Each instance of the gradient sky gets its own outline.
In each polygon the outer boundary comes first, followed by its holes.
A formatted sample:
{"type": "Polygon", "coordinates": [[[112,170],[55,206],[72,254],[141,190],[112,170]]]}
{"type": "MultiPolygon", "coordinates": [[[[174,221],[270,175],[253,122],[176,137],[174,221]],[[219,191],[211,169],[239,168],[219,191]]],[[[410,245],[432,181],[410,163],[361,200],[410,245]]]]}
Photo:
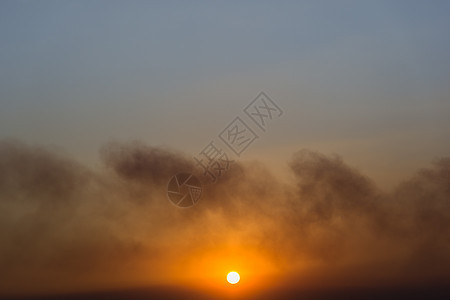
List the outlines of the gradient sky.
{"type": "MultiPolygon", "coordinates": [[[[18,153],[59,166],[59,160],[53,161],[33,148],[37,145],[68,157],[95,173],[104,166],[99,150],[108,142],[128,143],[139,140],[138,151],[154,153],[142,145],[173,149],[192,157],[205,147],[261,91],[266,92],[286,112],[239,158],[241,162],[259,160],[270,169],[280,182],[292,181],[308,167],[308,159],[334,167],[346,178],[358,177],[330,157],[336,153],[349,165],[370,178],[380,190],[390,192],[420,169],[450,154],[450,1],[408,1],[239,1],[101,1],[0,1],[0,139],[12,138],[24,142],[24,146],[11,146],[8,141],[1,145],[5,161],[20,161],[9,149],[19,149],[18,153]],[[300,165],[295,174],[289,172],[288,162],[296,151],[304,148],[323,153],[298,156],[291,165],[300,165]]],[[[194,225],[200,228],[205,224],[223,225],[222,219],[234,214],[202,215],[194,225]]],[[[109,176],[97,175],[127,200],[133,193],[109,176]]],[[[88,188],[86,199],[96,199],[96,192],[107,197],[117,197],[102,185],[94,193],[88,188]]],[[[271,209],[260,208],[251,222],[264,222],[271,209]]],[[[1,221],[12,229],[3,236],[14,236],[14,213],[1,221]]],[[[131,228],[140,227],[133,222],[134,212],[124,219],[131,228]]],[[[113,155],[111,165],[120,171],[121,160],[113,155]]],[[[126,206],[113,204],[112,215],[126,206]]],[[[279,232],[290,232],[289,225],[283,223],[279,232]]],[[[16,195],[14,188],[5,183],[12,190],[0,195],[16,195]]],[[[164,215],[154,225],[165,226],[164,215]]],[[[369,199],[377,199],[376,193],[367,192],[369,199]]],[[[0,164],[12,173],[17,168],[0,164]]],[[[128,229],[117,229],[121,238],[128,229]]],[[[369,186],[362,178],[357,186],[369,186]]],[[[407,193],[400,189],[401,198],[408,198],[407,193]]],[[[282,196],[282,203],[289,203],[289,197],[282,196]]],[[[135,240],[146,233],[138,230],[135,240]]],[[[169,216],[176,218],[179,212],[169,212],[169,216]]],[[[159,246],[168,242],[155,238],[159,246]]],[[[174,162],[187,163],[179,157],[174,162]]],[[[75,174],[84,173],[75,167],[75,174]]]]}
{"type": "Polygon", "coordinates": [[[287,113],[243,158],[262,157],[273,152],[269,159],[276,169],[283,169],[285,157],[291,155],[293,149],[310,148],[330,153],[338,153],[376,178],[381,186],[391,186],[408,173],[427,163],[448,153],[450,149],[450,112],[449,89],[450,67],[449,3],[445,1],[334,1],[237,2],[131,1],[2,1],[0,5],[0,64],[2,70],[0,84],[0,136],[17,138],[34,143],[54,145],[86,162],[95,163],[98,159],[97,149],[106,141],[138,139],[154,145],[163,145],[184,150],[195,155],[262,89],[279,103],[287,113]]]}

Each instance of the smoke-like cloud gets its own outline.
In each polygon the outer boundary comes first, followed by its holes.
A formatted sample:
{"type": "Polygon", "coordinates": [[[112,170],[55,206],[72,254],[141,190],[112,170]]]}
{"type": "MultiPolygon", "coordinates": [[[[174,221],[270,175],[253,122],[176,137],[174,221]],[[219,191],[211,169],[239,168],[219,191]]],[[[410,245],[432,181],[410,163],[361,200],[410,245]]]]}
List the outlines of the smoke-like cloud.
{"type": "Polygon", "coordinates": [[[390,193],[383,192],[368,178],[336,156],[329,157],[313,151],[303,150],[295,153],[290,162],[291,171],[295,177],[295,185],[280,182],[260,163],[234,163],[229,171],[215,184],[207,186],[199,203],[190,209],[178,209],[166,199],[166,185],[171,176],[182,171],[196,170],[190,158],[180,153],[139,143],[109,143],[99,151],[105,167],[100,170],[92,170],[63,155],[12,140],[2,140],[0,144],[0,270],[1,292],[45,291],[82,288],[96,288],[157,282],[161,278],[175,278],[181,266],[189,265],[189,259],[201,253],[240,250],[253,251],[294,281],[306,271],[310,276],[310,284],[316,284],[322,278],[333,278],[343,284],[372,284],[420,282],[450,282],[450,159],[443,159],[416,174],[390,193]]]}

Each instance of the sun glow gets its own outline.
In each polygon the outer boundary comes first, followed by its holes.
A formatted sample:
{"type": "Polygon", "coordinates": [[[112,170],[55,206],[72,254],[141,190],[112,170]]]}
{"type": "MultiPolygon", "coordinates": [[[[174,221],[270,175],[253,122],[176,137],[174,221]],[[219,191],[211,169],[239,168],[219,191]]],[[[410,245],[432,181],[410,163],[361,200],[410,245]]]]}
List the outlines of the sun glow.
{"type": "Polygon", "coordinates": [[[236,272],[229,272],[227,275],[227,281],[231,284],[235,284],[239,282],[240,278],[239,274],[236,272]]]}

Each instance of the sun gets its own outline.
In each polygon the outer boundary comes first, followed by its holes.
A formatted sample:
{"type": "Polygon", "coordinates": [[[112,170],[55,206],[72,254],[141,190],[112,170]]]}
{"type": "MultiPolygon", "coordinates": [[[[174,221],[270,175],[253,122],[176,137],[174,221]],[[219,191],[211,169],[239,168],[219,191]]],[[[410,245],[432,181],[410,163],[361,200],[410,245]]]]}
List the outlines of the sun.
{"type": "Polygon", "coordinates": [[[231,284],[235,284],[239,282],[240,278],[239,274],[238,273],[233,271],[234,272],[229,272],[227,275],[227,281],[231,284]]]}

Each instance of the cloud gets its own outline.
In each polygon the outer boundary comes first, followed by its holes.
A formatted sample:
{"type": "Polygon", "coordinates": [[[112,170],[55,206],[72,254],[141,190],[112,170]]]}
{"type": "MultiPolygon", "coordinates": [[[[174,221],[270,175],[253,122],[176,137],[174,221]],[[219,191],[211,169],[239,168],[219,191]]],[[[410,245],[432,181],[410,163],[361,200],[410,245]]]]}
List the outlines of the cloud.
{"type": "Polygon", "coordinates": [[[8,284],[2,292],[50,290],[64,287],[68,289],[130,285],[144,282],[151,283],[161,278],[172,278],[193,256],[197,260],[207,253],[238,250],[254,252],[277,267],[281,273],[289,275],[293,281],[307,269],[311,283],[330,278],[343,284],[377,284],[388,282],[449,282],[450,269],[450,159],[443,159],[420,171],[389,194],[380,191],[374,182],[344,162],[339,156],[327,156],[310,150],[302,150],[294,154],[290,161],[290,170],[295,177],[295,185],[280,182],[259,162],[235,163],[216,184],[206,186],[200,203],[189,209],[179,209],[169,203],[165,194],[168,180],[177,173],[196,169],[190,159],[181,153],[140,143],[110,143],[101,148],[100,155],[105,167],[94,171],[67,156],[12,140],[2,140],[0,146],[0,267],[3,271],[0,280],[8,284]],[[158,277],[144,272],[150,268],[157,271],[158,277]]]}

